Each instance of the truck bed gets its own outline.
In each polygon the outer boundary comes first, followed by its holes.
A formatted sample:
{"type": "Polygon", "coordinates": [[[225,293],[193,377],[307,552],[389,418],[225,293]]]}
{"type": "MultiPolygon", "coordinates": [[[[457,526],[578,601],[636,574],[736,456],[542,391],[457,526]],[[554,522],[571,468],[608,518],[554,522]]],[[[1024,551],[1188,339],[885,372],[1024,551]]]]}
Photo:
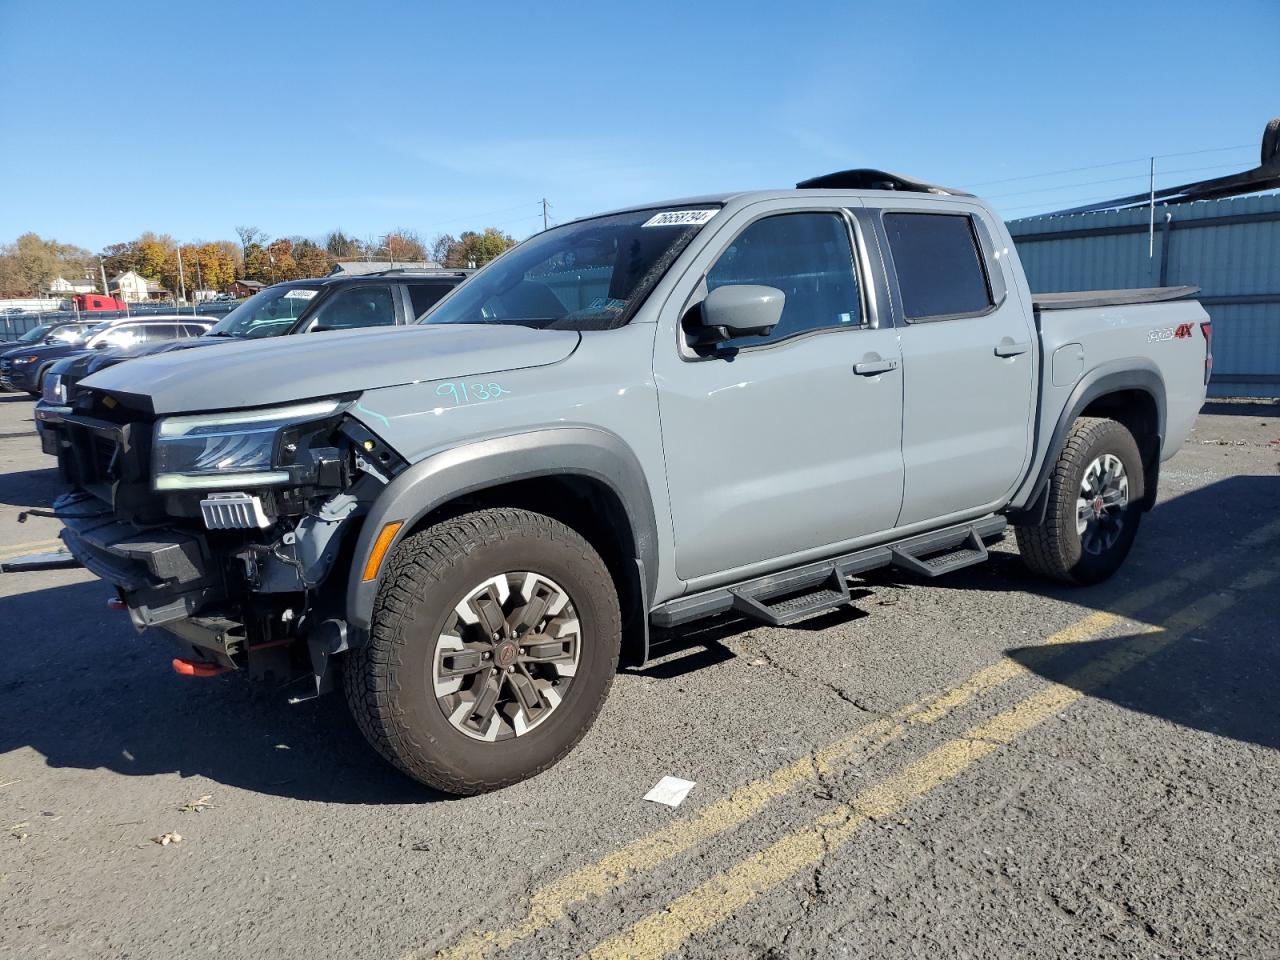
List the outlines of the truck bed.
{"type": "Polygon", "coordinates": [[[1144,304],[1180,300],[1193,296],[1201,290],[1198,286],[1183,285],[1179,286],[1047,293],[1032,294],[1033,305],[1036,310],[1041,311],[1144,304]]]}

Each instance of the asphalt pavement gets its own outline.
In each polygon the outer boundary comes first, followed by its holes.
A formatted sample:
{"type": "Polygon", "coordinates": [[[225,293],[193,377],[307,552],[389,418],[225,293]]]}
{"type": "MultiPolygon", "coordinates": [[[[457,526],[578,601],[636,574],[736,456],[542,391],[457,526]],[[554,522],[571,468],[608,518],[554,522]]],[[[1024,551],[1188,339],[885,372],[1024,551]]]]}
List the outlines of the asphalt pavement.
{"type": "MultiPolygon", "coordinates": [[[[448,799],[399,776],[366,747],[338,697],[289,707],[281,694],[233,676],[195,680],[174,675],[167,646],[104,605],[111,590],[82,569],[0,575],[0,958],[426,958],[435,957],[1259,957],[1280,957],[1280,404],[1208,404],[1185,448],[1163,468],[1160,496],[1124,569],[1106,585],[1073,591],[1024,574],[1011,536],[986,564],[927,584],[901,573],[870,578],[855,608],[787,629],[726,620],[670,636],[657,663],[621,674],[595,728],[566,760],[539,778],[480,798],[448,799]],[[664,774],[698,782],[677,810],[641,799],[664,774]]],[[[47,513],[60,483],[35,438],[29,398],[0,394],[0,559],[52,545],[59,526],[47,513]]]]}

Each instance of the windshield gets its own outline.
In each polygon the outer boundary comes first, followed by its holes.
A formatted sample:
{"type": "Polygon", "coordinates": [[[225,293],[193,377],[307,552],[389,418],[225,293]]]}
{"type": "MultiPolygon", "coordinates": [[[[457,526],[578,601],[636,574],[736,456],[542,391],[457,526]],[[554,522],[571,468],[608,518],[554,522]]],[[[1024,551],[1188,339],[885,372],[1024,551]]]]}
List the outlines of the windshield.
{"type": "Polygon", "coordinates": [[[205,336],[257,338],[270,337],[286,333],[307,308],[320,291],[320,287],[300,287],[270,287],[256,294],[234,309],[215,325],[205,336]]]}
{"type": "Polygon", "coordinates": [[[576,330],[611,329],[626,323],[678,255],[718,208],[635,211],[568,224],[536,235],[493,262],[422,318],[421,323],[493,323],[576,330]]]}
{"type": "Polygon", "coordinates": [[[18,338],[18,342],[23,343],[30,343],[40,341],[47,335],[51,328],[49,325],[42,325],[33,328],[22,335],[18,338]]]}
{"type": "Polygon", "coordinates": [[[84,326],[76,324],[68,324],[64,326],[56,326],[49,335],[49,339],[54,340],[60,340],[64,343],[79,343],[84,337],[84,326]]]}

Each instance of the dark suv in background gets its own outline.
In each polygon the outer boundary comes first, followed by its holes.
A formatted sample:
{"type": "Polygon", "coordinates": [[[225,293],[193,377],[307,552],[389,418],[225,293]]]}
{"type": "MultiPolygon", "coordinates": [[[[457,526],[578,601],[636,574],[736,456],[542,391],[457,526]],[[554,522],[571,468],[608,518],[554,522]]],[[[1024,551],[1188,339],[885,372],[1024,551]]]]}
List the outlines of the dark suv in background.
{"type": "Polygon", "coordinates": [[[52,366],[44,380],[41,400],[36,404],[35,417],[43,451],[56,457],[59,450],[58,424],[74,402],[75,384],[103,368],[143,356],[222,343],[294,334],[414,323],[474,271],[467,270],[412,270],[398,269],[362,275],[342,275],[281,283],[268,287],[238,306],[198,339],[79,354],[52,366]]]}
{"type": "Polygon", "coordinates": [[[91,326],[75,335],[68,333],[69,326],[60,327],[38,344],[11,349],[0,355],[0,385],[9,390],[25,391],[35,396],[40,396],[45,377],[56,362],[66,357],[87,351],[108,350],[199,337],[213,326],[207,319],[176,314],[133,318],[126,317],[106,320],[91,326]]]}

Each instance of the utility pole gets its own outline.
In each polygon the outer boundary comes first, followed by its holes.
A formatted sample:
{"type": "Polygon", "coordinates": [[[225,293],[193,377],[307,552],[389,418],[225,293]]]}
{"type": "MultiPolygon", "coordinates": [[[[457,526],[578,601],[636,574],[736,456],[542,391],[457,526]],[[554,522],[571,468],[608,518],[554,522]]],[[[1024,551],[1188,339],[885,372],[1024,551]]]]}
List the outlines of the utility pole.
{"type": "Polygon", "coordinates": [[[185,284],[184,279],[182,258],[180,244],[176,245],[177,261],[179,276],[179,291],[178,306],[185,300],[185,284]]]}
{"type": "Polygon", "coordinates": [[[1155,158],[1153,155],[1150,159],[1149,199],[1149,259],[1153,259],[1154,255],[1154,231],[1155,173],[1156,169],[1155,158]]]}
{"type": "Polygon", "coordinates": [[[107,282],[107,277],[105,271],[105,265],[103,260],[100,256],[99,260],[101,275],[103,286],[103,296],[109,296],[109,290],[107,282]]]}
{"type": "Polygon", "coordinates": [[[544,231],[549,228],[549,211],[550,205],[545,197],[541,200],[544,231]]]}

